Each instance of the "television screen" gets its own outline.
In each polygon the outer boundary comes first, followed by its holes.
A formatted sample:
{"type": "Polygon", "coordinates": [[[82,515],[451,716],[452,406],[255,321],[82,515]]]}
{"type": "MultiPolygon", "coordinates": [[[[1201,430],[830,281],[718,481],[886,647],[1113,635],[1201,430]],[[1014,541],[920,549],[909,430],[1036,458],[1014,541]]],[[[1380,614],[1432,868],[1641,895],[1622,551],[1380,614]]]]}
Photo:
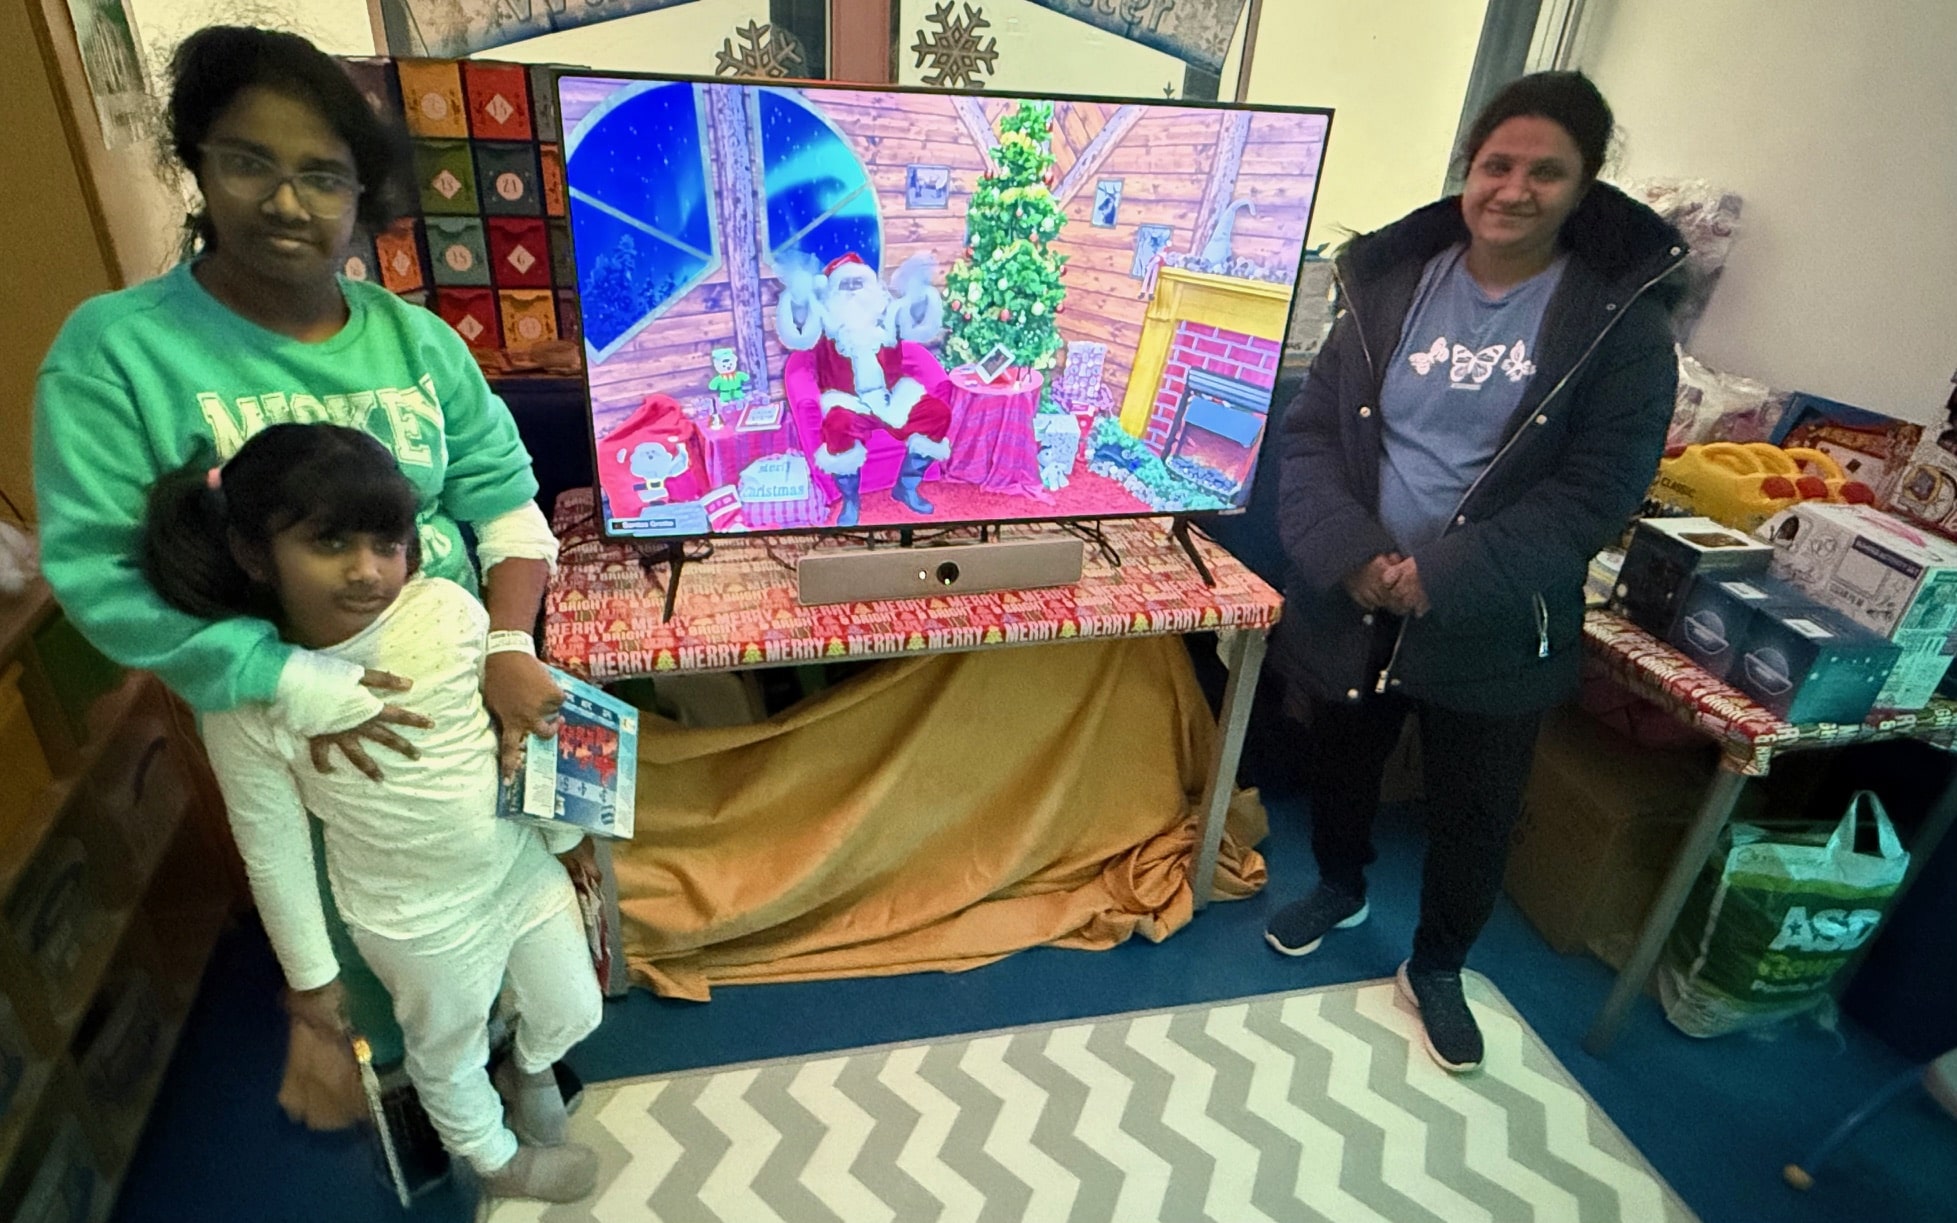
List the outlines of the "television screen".
{"type": "Polygon", "coordinates": [[[650,537],[1228,512],[1246,504],[1266,424],[1331,116],[1322,110],[961,95],[924,91],[573,75],[559,78],[569,206],[602,515],[608,535],[650,537]]]}

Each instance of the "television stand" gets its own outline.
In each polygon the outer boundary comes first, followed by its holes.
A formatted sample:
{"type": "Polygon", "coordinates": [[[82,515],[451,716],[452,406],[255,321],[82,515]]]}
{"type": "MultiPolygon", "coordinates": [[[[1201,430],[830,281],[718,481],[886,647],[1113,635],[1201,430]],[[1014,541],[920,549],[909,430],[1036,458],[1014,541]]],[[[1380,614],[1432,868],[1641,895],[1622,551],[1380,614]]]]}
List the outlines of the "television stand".
{"type": "Polygon", "coordinates": [[[664,586],[662,622],[670,622],[673,617],[680,578],[686,562],[683,541],[675,539],[666,542],[663,548],[654,547],[642,549],[639,559],[642,572],[650,579],[654,568],[662,563],[667,566],[668,574],[664,586]]]}
{"type": "Polygon", "coordinates": [[[1185,552],[1205,586],[1213,589],[1216,584],[1213,576],[1200,555],[1191,536],[1191,525],[1186,517],[1179,515],[1173,518],[1170,536],[1185,552]]]}

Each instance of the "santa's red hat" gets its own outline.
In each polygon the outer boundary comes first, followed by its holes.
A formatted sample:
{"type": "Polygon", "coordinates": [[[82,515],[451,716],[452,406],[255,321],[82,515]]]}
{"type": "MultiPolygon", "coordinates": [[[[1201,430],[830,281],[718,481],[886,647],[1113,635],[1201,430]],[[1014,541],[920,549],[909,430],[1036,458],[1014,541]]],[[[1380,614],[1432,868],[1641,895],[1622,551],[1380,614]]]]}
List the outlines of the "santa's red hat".
{"type": "Polygon", "coordinates": [[[842,267],[854,264],[860,266],[868,267],[867,262],[854,252],[848,252],[829,262],[824,269],[825,276],[832,276],[842,267]]]}

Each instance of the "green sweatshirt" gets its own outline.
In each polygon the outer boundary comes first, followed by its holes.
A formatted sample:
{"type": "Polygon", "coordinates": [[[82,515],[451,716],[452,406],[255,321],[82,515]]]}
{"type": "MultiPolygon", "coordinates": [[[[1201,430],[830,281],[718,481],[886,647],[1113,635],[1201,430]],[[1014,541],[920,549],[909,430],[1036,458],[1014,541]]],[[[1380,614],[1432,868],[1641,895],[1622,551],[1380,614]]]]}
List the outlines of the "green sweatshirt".
{"type": "Polygon", "coordinates": [[[213,298],[184,265],[154,280],[85,302],[64,325],[39,372],[35,397],[34,460],[43,572],[69,617],[100,650],[123,665],[153,671],[201,712],[272,699],[291,648],[268,622],[246,617],[209,622],[180,613],[159,600],[138,569],[141,522],[147,490],[160,475],[189,463],[226,460],[256,431],[274,423],[325,421],[364,429],[390,448],[421,495],[422,571],[476,589],[475,573],[456,523],[488,521],[534,498],[538,486],[509,410],[490,389],[462,341],[438,316],[371,284],[341,281],[351,315],[345,328],[323,343],[303,343],[248,322],[213,298]]]}

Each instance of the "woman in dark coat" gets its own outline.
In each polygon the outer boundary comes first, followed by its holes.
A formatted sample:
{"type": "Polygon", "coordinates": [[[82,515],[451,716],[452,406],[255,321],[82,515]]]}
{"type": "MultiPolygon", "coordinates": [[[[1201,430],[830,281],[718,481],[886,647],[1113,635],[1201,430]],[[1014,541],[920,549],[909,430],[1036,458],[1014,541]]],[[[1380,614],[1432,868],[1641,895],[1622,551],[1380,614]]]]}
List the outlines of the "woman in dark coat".
{"type": "Polygon", "coordinates": [[[1310,698],[1307,779],[1320,879],[1314,891],[1274,915],[1266,939],[1283,954],[1307,955],[1330,930],[1354,927],[1367,917],[1364,870],[1374,857],[1371,834],[1383,770],[1409,714],[1419,718],[1429,812],[1420,919],[1399,986],[1421,1012],[1429,1053],[1447,1070],[1469,1071],[1482,1061],[1482,1037],[1463,996],[1460,971],[1495,902],[1542,712],[1572,694],[1578,676],[1586,563],[1619,534],[1649,484],[1662,450],[1677,384],[1665,282],[1687,253],[1680,235],[1648,209],[1597,179],[1612,129],[1611,110],[1580,73],[1541,73],[1512,82],[1482,111],[1464,144],[1465,189],[1347,244],[1334,264],[1343,308],[1284,424],[1279,524],[1290,573],[1278,658],[1310,698]]]}

